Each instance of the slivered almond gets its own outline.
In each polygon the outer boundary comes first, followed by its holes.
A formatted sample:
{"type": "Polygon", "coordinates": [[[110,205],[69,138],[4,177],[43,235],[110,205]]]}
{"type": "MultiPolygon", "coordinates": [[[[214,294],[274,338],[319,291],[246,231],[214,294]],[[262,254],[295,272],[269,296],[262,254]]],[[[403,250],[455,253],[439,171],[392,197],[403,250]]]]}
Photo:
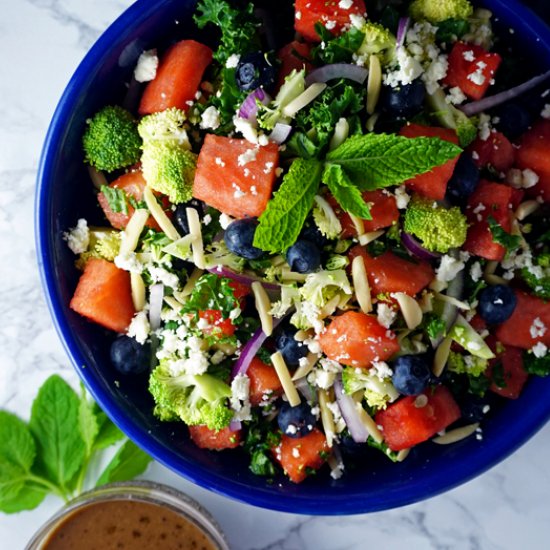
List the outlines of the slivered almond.
{"type": "Polygon", "coordinates": [[[286,364],[281,353],[278,351],[271,355],[271,360],[281,383],[284,392],[290,405],[294,407],[300,404],[301,399],[291,378],[286,364]]]}
{"type": "Polygon", "coordinates": [[[366,270],[364,261],[361,256],[356,256],[352,262],[352,277],[355,290],[356,298],[363,313],[370,313],[372,310],[372,303],[371,292],[366,270]]]}
{"type": "Polygon", "coordinates": [[[411,330],[413,330],[421,324],[423,316],[422,311],[417,301],[410,296],[402,292],[398,292],[391,295],[397,300],[407,326],[411,330]]]}
{"type": "Polygon", "coordinates": [[[474,423],[469,425],[454,429],[432,439],[432,442],[443,445],[455,443],[464,439],[468,437],[474,433],[479,427],[479,423],[474,423]]]}
{"type": "Polygon", "coordinates": [[[272,305],[268,296],[263,286],[259,281],[254,281],[251,286],[255,299],[255,305],[258,312],[263,332],[269,337],[273,331],[273,318],[270,312],[272,305]]]}

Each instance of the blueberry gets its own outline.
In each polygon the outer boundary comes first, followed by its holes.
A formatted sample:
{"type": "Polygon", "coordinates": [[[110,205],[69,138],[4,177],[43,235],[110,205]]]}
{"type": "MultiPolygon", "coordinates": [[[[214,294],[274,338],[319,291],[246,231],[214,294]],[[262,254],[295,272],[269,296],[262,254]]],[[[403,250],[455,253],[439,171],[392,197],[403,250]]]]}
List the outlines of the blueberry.
{"type": "Polygon", "coordinates": [[[470,195],[474,192],[480,180],[480,172],[473,160],[471,156],[467,154],[462,154],[459,159],[454,170],[452,177],[449,181],[447,187],[447,198],[454,204],[465,204],[470,195]]]}
{"type": "Polygon", "coordinates": [[[246,218],[232,222],[226,229],[224,236],[225,242],[229,250],[239,256],[251,260],[255,260],[259,259],[264,255],[264,251],[258,248],[253,246],[254,235],[258,222],[256,218],[246,218]]]}
{"type": "Polygon", "coordinates": [[[329,244],[329,240],[322,234],[317,226],[312,222],[305,224],[299,236],[299,240],[306,240],[311,242],[318,246],[321,250],[322,249],[329,244]]]}
{"type": "Polygon", "coordinates": [[[292,271],[304,274],[314,272],[320,267],[321,261],[320,249],[313,243],[307,240],[298,240],[295,244],[288,249],[286,255],[286,259],[292,271]]]}
{"type": "Polygon", "coordinates": [[[173,219],[178,230],[181,236],[189,235],[189,229],[186,208],[196,208],[200,216],[204,210],[204,206],[202,202],[195,199],[192,199],[190,202],[177,205],[175,210],[173,219]]]}
{"type": "Polygon", "coordinates": [[[266,57],[262,52],[256,52],[245,55],[241,58],[236,70],[236,81],[239,88],[244,91],[252,91],[262,86],[266,89],[270,89],[274,84],[276,76],[276,70],[266,57]]]}
{"type": "Polygon", "coordinates": [[[394,385],[398,392],[404,395],[417,395],[423,392],[428,385],[431,379],[431,369],[429,364],[425,355],[404,355],[396,359],[393,366],[393,375],[392,380],[394,385]]]}
{"type": "Polygon", "coordinates": [[[533,121],[533,117],[526,108],[516,103],[506,103],[497,113],[498,121],[495,125],[497,130],[504,134],[509,140],[514,140],[523,134],[531,125],[533,121]]]}
{"type": "Polygon", "coordinates": [[[517,303],[517,299],[513,290],[509,286],[499,284],[488,287],[481,291],[479,298],[478,313],[487,324],[500,324],[510,318],[514,311],[517,303]]]}
{"type": "Polygon", "coordinates": [[[282,432],[286,435],[292,438],[299,438],[304,436],[311,432],[315,426],[316,422],[316,418],[311,411],[311,408],[307,402],[302,402],[293,408],[288,402],[283,402],[281,406],[277,417],[278,425],[282,432]]]}
{"type": "Polygon", "coordinates": [[[382,98],[382,105],[384,110],[388,113],[399,117],[410,118],[422,110],[426,94],[426,90],[424,84],[420,79],[416,79],[411,84],[403,85],[394,88],[388,86],[384,88],[382,98]]]}
{"type": "Polygon", "coordinates": [[[462,418],[470,423],[482,421],[489,407],[487,400],[483,398],[469,394],[466,394],[459,402],[462,418]]]}
{"type": "Polygon", "coordinates": [[[115,369],[122,374],[139,374],[144,372],[150,367],[151,351],[149,344],[142,345],[133,338],[124,335],[118,337],[112,344],[110,350],[110,359],[115,369]]]}
{"type": "Polygon", "coordinates": [[[288,366],[298,366],[300,359],[308,355],[308,346],[300,342],[295,339],[296,329],[288,325],[287,325],[278,331],[275,337],[276,346],[278,351],[280,351],[285,361],[288,366]]]}

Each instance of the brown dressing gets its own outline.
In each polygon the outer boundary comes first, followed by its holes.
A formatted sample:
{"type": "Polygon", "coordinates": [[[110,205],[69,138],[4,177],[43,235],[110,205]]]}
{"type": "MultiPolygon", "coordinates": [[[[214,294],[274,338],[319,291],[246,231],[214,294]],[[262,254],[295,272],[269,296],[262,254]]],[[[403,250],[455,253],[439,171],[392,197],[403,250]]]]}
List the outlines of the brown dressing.
{"type": "Polygon", "coordinates": [[[67,517],[40,549],[45,550],[216,550],[212,540],[189,520],[169,509],[153,504],[135,500],[116,500],[87,505],[67,517]]]}

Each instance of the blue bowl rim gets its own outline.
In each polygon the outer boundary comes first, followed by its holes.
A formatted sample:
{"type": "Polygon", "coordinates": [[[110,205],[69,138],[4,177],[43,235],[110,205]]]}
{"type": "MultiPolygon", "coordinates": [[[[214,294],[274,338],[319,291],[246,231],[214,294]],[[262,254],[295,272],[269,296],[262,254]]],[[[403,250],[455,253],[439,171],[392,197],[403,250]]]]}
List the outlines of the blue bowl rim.
{"type": "MultiPolygon", "coordinates": [[[[162,464],[193,483],[218,494],[255,506],[284,512],[317,515],[341,515],[367,513],[400,507],[433,497],[461,485],[483,473],[505,459],[541,429],[550,417],[550,406],[547,411],[541,407],[526,423],[512,427],[503,441],[485,450],[482,460],[460,462],[444,477],[419,480],[398,498],[390,498],[374,502],[365,495],[361,500],[352,500],[342,495],[337,500],[326,495],[322,501],[302,498],[296,493],[290,497],[247,486],[212,473],[199,464],[192,470],[183,471],[175,465],[177,453],[164,447],[127,418],[118,414],[117,406],[98,381],[87,375],[84,358],[79,349],[75,339],[71,338],[68,323],[64,317],[62,305],[56,291],[52,266],[53,257],[49,239],[48,196],[53,180],[48,175],[56,154],[58,144],[68,123],[70,115],[79,96],[79,91],[88,73],[111,49],[110,36],[117,36],[138,20],[144,20],[150,12],[159,10],[159,5],[171,0],[162,0],[151,5],[150,0],[137,0],[118,17],[99,38],[80,63],[63,92],[53,116],[45,138],[38,169],[35,202],[35,240],[41,281],[49,311],[60,339],[78,374],[94,398],[110,418],[128,437],[162,464]]],[[[523,19],[523,24],[536,40],[547,44],[550,52],[550,30],[536,14],[516,0],[493,0],[502,12],[523,19]]]]}

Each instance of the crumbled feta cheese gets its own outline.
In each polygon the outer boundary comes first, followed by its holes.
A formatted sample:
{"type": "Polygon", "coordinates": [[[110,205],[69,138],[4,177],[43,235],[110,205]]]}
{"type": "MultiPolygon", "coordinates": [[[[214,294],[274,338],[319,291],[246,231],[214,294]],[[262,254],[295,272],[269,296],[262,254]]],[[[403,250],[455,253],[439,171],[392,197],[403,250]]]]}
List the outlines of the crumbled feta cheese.
{"type": "Polygon", "coordinates": [[[235,128],[235,131],[241,133],[246,140],[254,144],[258,144],[258,134],[257,130],[254,126],[251,121],[240,117],[235,117],[233,120],[235,128]]]}
{"type": "Polygon", "coordinates": [[[336,461],[333,467],[331,468],[330,475],[332,479],[337,480],[341,478],[345,469],[345,467],[343,462],[340,458],[340,460],[336,461]]]}
{"type": "Polygon", "coordinates": [[[446,97],[446,102],[453,105],[459,105],[463,103],[467,100],[467,97],[458,86],[450,88],[446,97]]]}
{"type": "Polygon", "coordinates": [[[449,255],[445,255],[441,258],[441,262],[439,266],[436,271],[436,276],[437,280],[444,282],[450,282],[456,277],[459,272],[463,270],[465,266],[464,262],[456,259],[449,255]]]}
{"type": "Polygon", "coordinates": [[[397,313],[389,306],[382,302],[377,303],[377,318],[379,324],[386,328],[390,328],[394,321],[396,317],[397,313]]]}
{"type": "Polygon", "coordinates": [[[234,220],[233,218],[228,215],[224,213],[221,213],[219,220],[219,221],[221,228],[225,230],[234,220]]]}
{"type": "Polygon", "coordinates": [[[273,162],[266,162],[263,172],[266,174],[269,174],[273,170],[274,164],[273,162]]]}
{"type": "Polygon", "coordinates": [[[370,373],[374,374],[380,381],[384,381],[389,378],[393,377],[393,371],[386,362],[382,361],[373,361],[371,365],[370,373]]]}
{"type": "Polygon", "coordinates": [[[203,129],[215,129],[219,128],[220,124],[220,114],[215,106],[210,106],[202,113],[201,117],[200,128],[203,129]]]}
{"type": "Polygon", "coordinates": [[[231,186],[235,190],[234,195],[233,193],[234,198],[241,198],[246,195],[246,193],[242,191],[242,190],[239,185],[233,182],[231,186]]]}
{"type": "Polygon", "coordinates": [[[156,49],[152,49],[143,52],[139,58],[134,73],[134,77],[136,81],[142,83],[152,81],[156,76],[159,63],[159,60],[156,49]]]}
{"type": "Polygon", "coordinates": [[[471,267],[470,270],[470,275],[472,279],[474,282],[478,282],[481,278],[483,274],[482,271],[481,266],[479,262],[474,262],[471,267]]]}
{"type": "Polygon", "coordinates": [[[395,195],[397,208],[401,210],[406,209],[410,201],[411,197],[407,192],[406,188],[403,184],[395,189],[395,195]]]}
{"type": "Polygon", "coordinates": [[[530,334],[533,339],[541,337],[547,332],[547,327],[539,317],[535,318],[529,330],[530,330],[530,334]]]}
{"type": "Polygon", "coordinates": [[[364,26],[366,23],[366,21],[364,17],[356,14],[350,14],[350,22],[352,26],[360,30],[362,30],[364,26]]]}
{"type": "Polygon", "coordinates": [[[240,59],[240,55],[236,54],[231,54],[228,58],[226,62],[226,68],[235,68],[238,66],[240,59]]]}
{"type": "MultiPolygon", "coordinates": [[[[491,131],[490,120],[491,120],[489,116],[483,113],[479,117],[478,130],[479,128],[479,136],[482,141],[486,141],[490,137],[491,131]]],[[[474,159],[473,155],[472,156],[474,159]]]]}
{"type": "Polygon", "coordinates": [[[469,50],[462,53],[464,59],[469,62],[473,62],[475,59],[474,53],[473,50],[469,50]]]}
{"type": "Polygon", "coordinates": [[[550,104],[545,104],[545,105],[541,113],[541,116],[546,119],[550,119],[550,104]]]}
{"type": "Polygon", "coordinates": [[[385,84],[395,88],[401,84],[410,84],[423,73],[422,64],[410,55],[404,47],[402,47],[397,50],[396,57],[396,61],[398,68],[387,73],[384,78],[385,84]]]}
{"type": "Polygon", "coordinates": [[[231,393],[230,401],[231,407],[235,413],[234,420],[245,421],[251,420],[251,406],[249,400],[250,384],[250,380],[246,374],[238,374],[233,380],[231,384],[231,393]]]}
{"type": "Polygon", "coordinates": [[[219,157],[216,157],[215,160],[215,164],[222,167],[225,167],[226,163],[219,157]]]}
{"type": "Polygon", "coordinates": [[[85,219],[82,218],[77,221],[76,227],[65,233],[63,235],[64,240],[66,240],[68,246],[73,253],[78,255],[87,251],[90,240],[90,234],[88,225],[85,219]]]}
{"type": "Polygon", "coordinates": [[[338,5],[341,9],[348,10],[353,6],[353,0],[340,0],[338,5]]]}
{"type": "Polygon", "coordinates": [[[534,357],[540,358],[544,357],[547,355],[548,349],[546,345],[539,341],[536,345],[531,348],[531,352],[536,356],[534,357]]]}
{"type": "Polygon", "coordinates": [[[467,79],[471,81],[475,84],[480,86],[484,84],[486,79],[483,71],[488,65],[482,61],[480,61],[476,64],[476,68],[475,72],[468,74],[467,79]]]}
{"type": "Polygon", "coordinates": [[[326,21],[325,26],[327,30],[333,30],[336,26],[336,21],[332,20],[328,20],[330,21],[326,21]]]}
{"type": "Polygon", "coordinates": [[[158,282],[163,284],[173,289],[177,290],[179,286],[179,280],[178,276],[172,273],[161,267],[153,266],[149,266],[148,270],[153,282],[158,282]]]}
{"type": "Polygon", "coordinates": [[[145,344],[150,333],[151,328],[146,311],[139,311],[133,318],[128,328],[127,332],[128,336],[134,338],[137,342],[141,344],[145,344]]]}
{"type": "Polygon", "coordinates": [[[129,253],[127,254],[120,254],[115,257],[114,262],[116,266],[120,269],[130,272],[140,274],[142,273],[144,268],[143,264],[139,261],[135,253],[129,253]]]}
{"type": "Polygon", "coordinates": [[[259,147],[255,147],[257,148],[251,148],[246,150],[245,152],[238,156],[238,166],[244,166],[249,163],[255,161],[257,157],[259,151],[259,147]]]}

